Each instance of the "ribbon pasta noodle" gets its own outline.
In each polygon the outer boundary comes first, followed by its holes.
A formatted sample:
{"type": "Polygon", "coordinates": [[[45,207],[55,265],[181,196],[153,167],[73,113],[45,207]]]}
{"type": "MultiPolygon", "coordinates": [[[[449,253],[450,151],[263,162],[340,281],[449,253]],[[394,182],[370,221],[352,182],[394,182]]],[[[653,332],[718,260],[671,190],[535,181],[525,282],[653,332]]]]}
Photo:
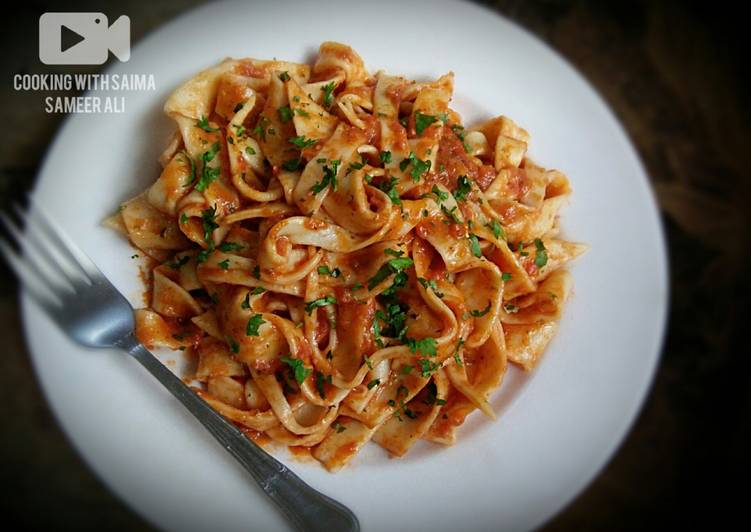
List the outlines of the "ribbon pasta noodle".
{"type": "Polygon", "coordinates": [[[458,428],[473,409],[495,418],[489,395],[499,386],[510,363],[528,371],[534,368],[555,332],[572,283],[565,266],[586,248],[558,236],[558,213],[572,189],[564,173],[539,167],[526,156],[530,134],[504,115],[467,129],[450,105],[455,81],[451,72],[433,81],[417,82],[382,72],[369,73],[358,55],[347,45],[324,41],[313,66],[276,60],[228,59],[185,82],[166,100],[165,113],[176,122],[176,133],[161,157],[162,173],[144,193],[124,203],[110,223],[153,260],[149,282],[150,306],[136,311],[137,335],[146,346],[186,350],[197,356],[196,391],[220,413],[244,429],[289,446],[303,446],[331,472],[343,467],[371,439],[394,456],[402,456],[420,439],[448,445],[455,442],[458,428]]]}

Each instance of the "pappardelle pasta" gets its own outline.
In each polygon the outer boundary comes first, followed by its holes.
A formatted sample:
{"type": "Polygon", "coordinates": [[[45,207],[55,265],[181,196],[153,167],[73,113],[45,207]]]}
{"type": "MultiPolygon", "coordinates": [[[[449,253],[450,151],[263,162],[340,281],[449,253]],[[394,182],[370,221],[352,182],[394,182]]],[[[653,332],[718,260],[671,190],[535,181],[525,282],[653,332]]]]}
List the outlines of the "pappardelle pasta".
{"type": "Polygon", "coordinates": [[[175,121],[178,129],[161,158],[162,174],[144,193],[126,202],[110,221],[151,259],[148,308],[136,310],[137,336],[147,346],[186,350],[196,356],[195,389],[214,409],[249,433],[287,445],[304,447],[331,472],[345,466],[370,439],[394,456],[402,456],[420,439],[451,445],[467,415],[476,409],[495,419],[489,396],[501,383],[509,361],[524,370],[532,370],[554,334],[573,282],[563,266],[586,248],[558,238],[558,211],[572,191],[564,173],[536,166],[526,155],[530,135],[504,115],[467,129],[450,105],[454,86],[453,72],[429,82],[416,82],[380,71],[372,76],[350,46],[324,41],[313,66],[276,60],[228,59],[185,82],[166,100],[165,113],[175,121]]]}

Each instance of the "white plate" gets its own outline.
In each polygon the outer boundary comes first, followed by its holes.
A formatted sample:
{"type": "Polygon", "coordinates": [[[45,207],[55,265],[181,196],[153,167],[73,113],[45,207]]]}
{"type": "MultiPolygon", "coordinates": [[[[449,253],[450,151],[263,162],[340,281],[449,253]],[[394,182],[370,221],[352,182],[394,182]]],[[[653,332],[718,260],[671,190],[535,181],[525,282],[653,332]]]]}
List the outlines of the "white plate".
{"type": "MultiPolygon", "coordinates": [[[[132,249],[116,234],[100,226],[100,221],[158,176],[157,158],[173,125],[160,113],[165,98],[181,81],[226,56],[311,60],[323,39],[348,43],[361,54],[372,73],[381,68],[419,78],[435,77],[450,69],[456,73],[455,106],[469,122],[503,112],[532,133],[531,156],[543,164],[568,173],[574,188],[573,201],[561,217],[567,235],[592,247],[574,266],[575,290],[560,327],[539,368],[527,378],[514,371],[492,402],[501,419],[494,423],[473,412],[452,449],[421,443],[403,459],[391,460],[373,443],[348,468],[333,476],[314,463],[290,463],[303,479],[354,509],[366,530],[517,530],[538,526],[569,502],[593,477],[619,445],[645,396],[657,361],[666,312],[667,293],[665,253],[656,208],[643,170],[623,130],[593,89],[555,53],[515,25],[477,6],[460,3],[377,2],[357,7],[350,2],[331,0],[322,3],[208,4],[169,23],[135,46],[129,63],[115,63],[109,73],[155,73],[157,91],[127,93],[125,115],[77,115],[67,121],[50,150],[39,177],[36,197],[124,293],[139,304],[141,288],[132,249]]],[[[74,345],[24,296],[25,324],[35,366],[50,404],[73,444],[109,487],[147,520],[167,530],[283,530],[286,524],[249,477],[137,363],[116,352],[87,351],[74,345]]]]}

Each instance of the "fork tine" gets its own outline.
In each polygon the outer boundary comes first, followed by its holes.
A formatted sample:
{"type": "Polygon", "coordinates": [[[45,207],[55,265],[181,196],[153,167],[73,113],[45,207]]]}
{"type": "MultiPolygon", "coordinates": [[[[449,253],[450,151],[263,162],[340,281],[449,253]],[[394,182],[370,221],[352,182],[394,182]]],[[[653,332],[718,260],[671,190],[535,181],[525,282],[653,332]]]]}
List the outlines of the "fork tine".
{"type": "Polygon", "coordinates": [[[54,261],[45,260],[41,256],[42,254],[36,246],[30,244],[29,240],[25,238],[20,229],[7,213],[0,211],[0,221],[12,237],[17,243],[20,250],[24,253],[22,258],[19,254],[18,258],[23,260],[27,268],[33,269],[35,274],[41,279],[45,280],[47,285],[59,292],[66,291],[70,294],[75,294],[75,285],[65,281],[61,276],[61,270],[54,261]]]}
{"type": "Polygon", "coordinates": [[[24,209],[18,204],[12,204],[13,209],[19,218],[25,225],[26,230],[23,236],[17,235],[13,235],[17,240],[24,243],[31,241],[36,244],[35,249],[37,249],[44,255],[46,260],[54,264],[59,268],[70,283],[74,287],[83,283],[90,286],[92,283],[91,279],[78,263],[61,249],[57,242],[50,242],[51,238],[44,232],[39,223],[35,223],[29,211],[24,209]]]}
{"type": "Polygon", "coordinates": [[[31,265],[27,265],[23,258],[17,254],[4,238],[0,238],[0,252],[23,285],[39,305],[48,310],[53,308],[62,306],[62,302],[54,290],[42,290],[45,283],[44,279],[39,273],[35,271],[35,267],[31,265]]]}
{"type": "Polygon", "coordinates": [[[92,260],[72,241],[68,235],[55,226],[33,195],[29,195],[30,205],[34,206],[30,210],[29,221],[33,219],[40,222],[39,228],[49,236],[51,240],[54,240],[57,248],[78,266],[93,281],[101,281],[106,279],[102,273],[92,260]]]}

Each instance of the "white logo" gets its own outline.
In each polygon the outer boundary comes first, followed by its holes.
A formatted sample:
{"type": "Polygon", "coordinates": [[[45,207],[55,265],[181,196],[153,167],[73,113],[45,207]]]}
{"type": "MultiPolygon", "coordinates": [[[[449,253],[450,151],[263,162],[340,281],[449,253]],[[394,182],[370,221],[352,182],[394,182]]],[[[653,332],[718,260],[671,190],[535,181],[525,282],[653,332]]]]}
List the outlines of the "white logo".
{"type": "Polygon", "coordinates": [[[106,62],[110,51],[121,61],[128,61],[130,57],[130,19],[126,15],[121,16],[109,27],[107,17],[101,13],[44,13],[39,20],[39,57],[42,63],[50,65],[98,65],[106,62]]]}

